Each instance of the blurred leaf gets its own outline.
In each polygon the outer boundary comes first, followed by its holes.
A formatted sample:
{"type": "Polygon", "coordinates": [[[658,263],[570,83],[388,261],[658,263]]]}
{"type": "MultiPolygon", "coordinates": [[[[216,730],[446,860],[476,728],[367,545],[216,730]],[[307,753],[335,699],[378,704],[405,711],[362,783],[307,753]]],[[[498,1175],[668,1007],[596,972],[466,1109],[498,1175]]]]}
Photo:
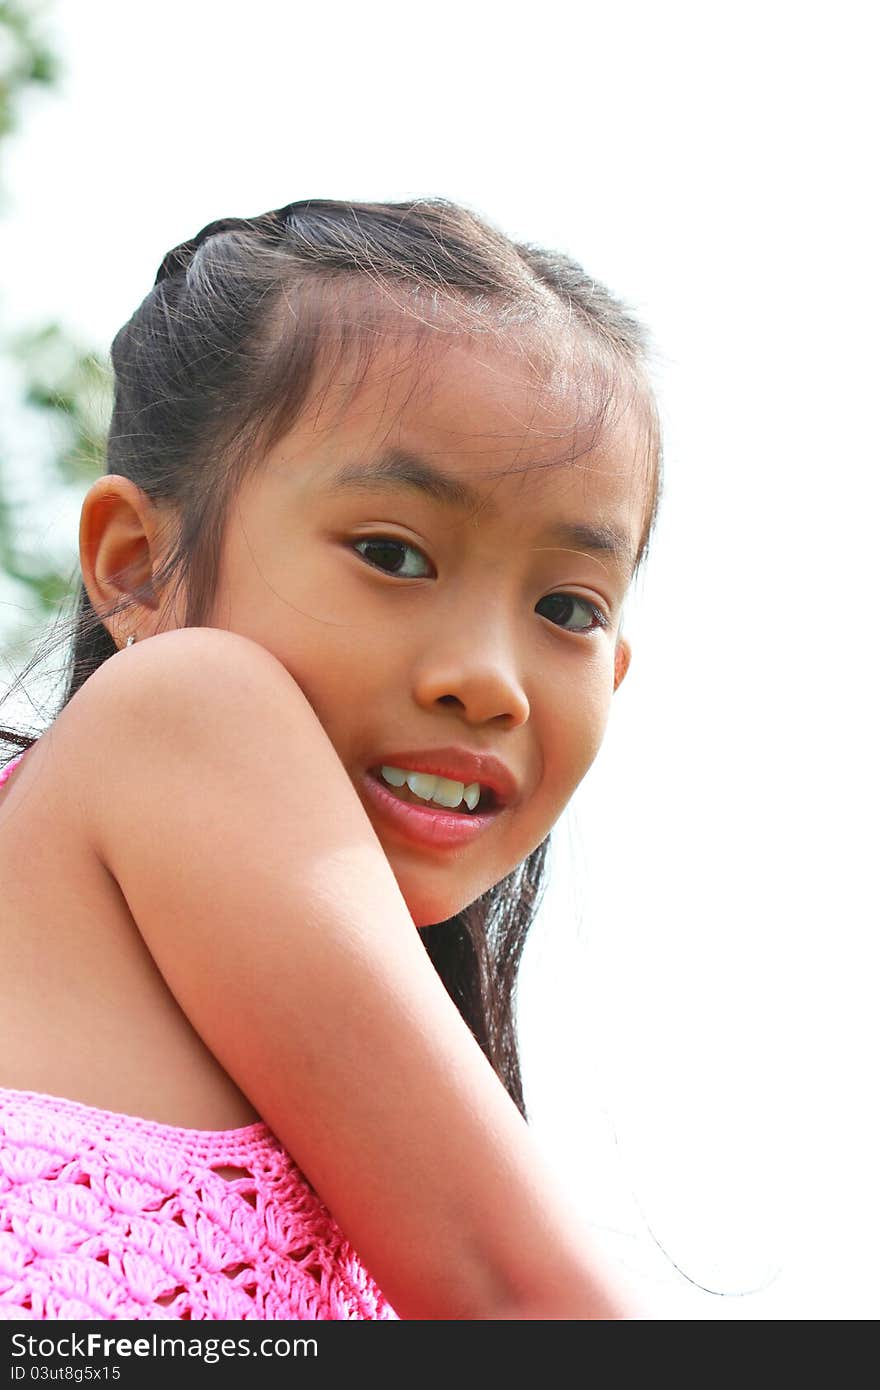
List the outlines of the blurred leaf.
{"type": "MultiPolygon", "coordinates": [[[[110,365],[97,354],[74,342],[61,325],[53,323],[0,339],[0,383],[8,379],[20,399],[21,410],[5,411],[2,423],[8,438],[0,438],[0,570],[29,596],[21,607],[27,614],[23,625],[10,633],[8,620],[4,637],[14,643],[55,613],[72,588],[70,573],[63,574],[53,560],[27,542],[23,504],[10,499],[10,458],[42,456],[49,488],[58,488],[60,494],[104,472],[104,444],[111,406],[110,365]]],[[[0,143],[18,128],[19,119],[26,110],[23,99],[29,90],[52,88],[63,69],[44,28],[50,6],[37,0],[0,0],[0,143]]],[[[0,188],[0,214],[8,205],[0,188]]]]}
{"type": "Polygon", "coordinates": [[[40,27],[47,10],[47,5],[34,3],[28,5],[10,0],[0,0],[0,138],[10,133],[17,125],[19,99],[30,85],[49,86],[56,84],[61,72],[61,67],[40,27]]]}
{"type": "Polygon", "coordinates": [[[27,404],[44,413],[46,417],[66,426],[67,444],[50,460],[60,480],[69,483],[92,479],[104,470],[104,443],[109,420],[112,396],[110,366],[93,352],[82,350],[57,323],[17,335],[11,342],[11,351],[25,373],[24,398],[27,404]]]}

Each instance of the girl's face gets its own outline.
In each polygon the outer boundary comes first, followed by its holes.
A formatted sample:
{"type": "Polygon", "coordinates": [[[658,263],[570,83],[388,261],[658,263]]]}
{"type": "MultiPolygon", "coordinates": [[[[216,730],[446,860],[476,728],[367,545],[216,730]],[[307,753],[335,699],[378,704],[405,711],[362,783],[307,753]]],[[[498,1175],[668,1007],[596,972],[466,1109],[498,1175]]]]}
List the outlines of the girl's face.
{"type": "Polygon", "coordinates": [[[340,412],[340,373],[312,394],[312,404],[240,492],[229,513],[215,603],[207,624],[247,635],[275,654],[302,688],[347,772],[380,841],[417,927],[447,919],[507,875],[543,841],[587,771],[600,747],[612,696],[629,664],[629,646],[619,635],[621,612],[645,512],[644,482],[636,462],[635,427],[624,419],[597,449],[589,446],[589,421],[577,421],[578,383],[543,391],[521,356],[499,346],[455,344],[430,361],[408,366],[393,346],[379,352],[363,386],[340,412]],[[442,812],[404,787],[381,789],[374,772],[385,764],[416,772],[441,749],[438,772],[456,760],[447,750],[495,756],[508,771],[504,802],[477,831],[466,808],[442,812]],[[503,476],[504,468],[551,461],[562,464],[503,476]],[[443,844],[438,813],[457,821],[443,844]],[[434,812],[399,809],[403,800],[434,812]]]}

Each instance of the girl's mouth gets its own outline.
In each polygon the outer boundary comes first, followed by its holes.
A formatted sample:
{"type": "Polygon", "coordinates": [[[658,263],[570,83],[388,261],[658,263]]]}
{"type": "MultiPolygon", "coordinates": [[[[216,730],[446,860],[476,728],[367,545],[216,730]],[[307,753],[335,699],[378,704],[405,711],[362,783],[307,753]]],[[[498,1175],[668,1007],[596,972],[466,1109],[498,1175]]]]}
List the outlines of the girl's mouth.
{"type": "Polygon", "coordinates": [[[472,813],[463,801],[458,809],[445,808],[417,796],[405,784],[399,788],[386,785],[377,767],[364,773],[363,783],[369,802],[381,816],[384,823],[392,827],[408,841],[437,848],[453,848],[468,844],[496,819],[500,810],[494,803],[494,797],[490,790],[483,790],[477,807],[472,813]]]}

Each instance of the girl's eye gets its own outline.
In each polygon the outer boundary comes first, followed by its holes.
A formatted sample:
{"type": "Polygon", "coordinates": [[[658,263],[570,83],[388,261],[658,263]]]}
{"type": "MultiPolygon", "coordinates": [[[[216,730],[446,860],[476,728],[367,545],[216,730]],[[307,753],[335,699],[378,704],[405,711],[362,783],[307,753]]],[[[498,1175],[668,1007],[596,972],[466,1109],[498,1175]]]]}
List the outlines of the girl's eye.
{"type": "Polygon", "coordinates": [[[367,560],[366,562],[381,570],[400,576],[410,578],[424,577],[408,570],[399,564],[399,551],[410,551],[415,555],[425,558],[417,548],[407,543],[388,537],[371,537],[355,542],[354,547],[360,554],[359,547],[368,547],[379,554],[379,561],[367,560]]]}
{"type": "Polygon", "coordinates": [[[590,601],[575,594],[560,592],[548,596],[541,600],[541,604],[549,604],[557,610],[555,615],[546,614],[554,621],[561,617],[561,626],[572,616],[577,620],[577,607],[587,610],[589,621],[585,624],[581,621],[577,621],[575,626],[565,628],[566,631],[585,634],[608,626],[608,621],[600,609],[590,601]],[[574,615],[570,612],[573,607],[575,611],[574,615]]]}
{"type": "MultiPolygon", "coordinates": [[[[383,572],[406,578],[420,578],[425,576],[400,561],[401,552],[410,552],[427,564],[426,557],[414,545],[388,537],[370,537],[354,542],[353,548],[361,554],[367,563],[383,572]],[[376,558],[370,559],[361,551],[362,547],[371,551],[376,558]]],[[[562,626],[574,616],[575,625],[564,630],[585,635],[608,625],[608,621],[600,609],[588,600],[574,594],[560,592],[543,598],[539,603],[551,605],[551,613],[545,615],[562,626]],[[587,612],[587,621],[577,621],[579,607],[587,612]]]]}

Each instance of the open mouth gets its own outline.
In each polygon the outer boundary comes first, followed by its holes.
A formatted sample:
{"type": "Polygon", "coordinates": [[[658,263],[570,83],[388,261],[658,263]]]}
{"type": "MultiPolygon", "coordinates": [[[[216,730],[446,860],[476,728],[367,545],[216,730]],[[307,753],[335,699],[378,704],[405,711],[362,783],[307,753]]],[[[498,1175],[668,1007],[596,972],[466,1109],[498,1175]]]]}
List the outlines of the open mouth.
{"type": "Polygon", "coordinates": [[[463,799],[457,807],[442,806],[439,802],[416,795],[405,782],[401,787],[391,786],[381,775],[380,767],[369,769],[368,775],[378,782],[385,791],[399,800],[425,809],[452,815],[468,817],[489,814],[498,808],[497,798],[491,788],[481,786],[479,799],[475,808],[472,812],[463,799]]]}

